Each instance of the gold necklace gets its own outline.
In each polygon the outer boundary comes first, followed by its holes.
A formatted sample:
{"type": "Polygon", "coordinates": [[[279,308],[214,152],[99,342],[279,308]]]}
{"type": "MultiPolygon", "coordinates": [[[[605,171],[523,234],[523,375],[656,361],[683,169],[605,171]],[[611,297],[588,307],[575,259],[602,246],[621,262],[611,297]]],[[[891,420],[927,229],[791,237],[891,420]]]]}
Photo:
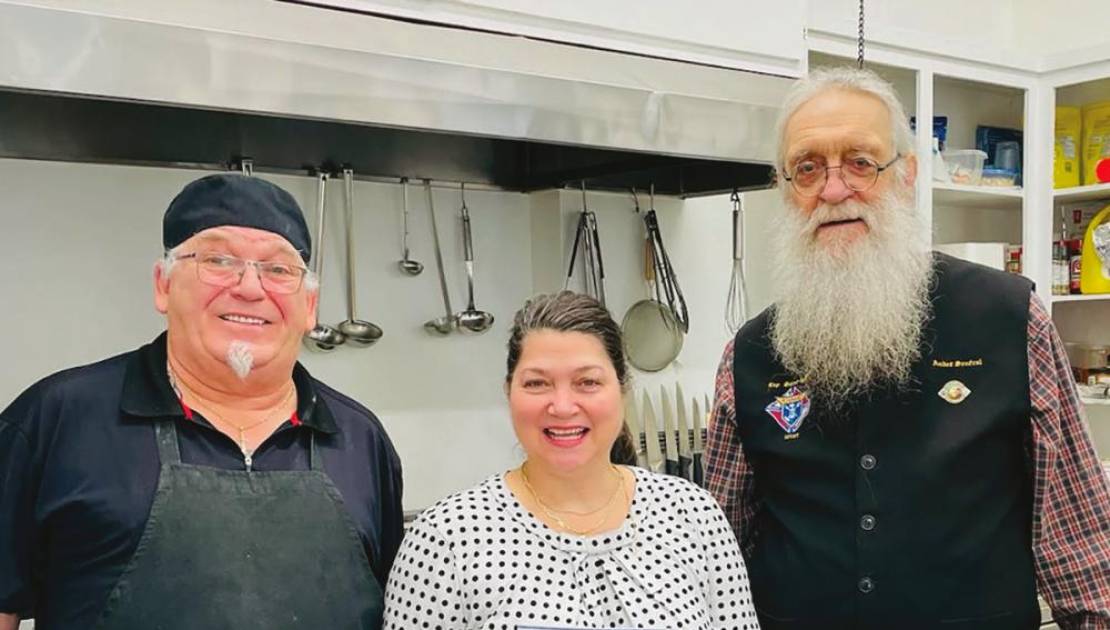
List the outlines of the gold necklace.
{"type": "MultiPolygon", "coordinates": [[[[210,420],[218,420],[220,425],[238,431],[238,446],[245,457],[249,459],[253,454],[253,449],[247,449],[245,445],[245,433],[250,430],[263,424],[272,421],[273,417],[268,417],[254,423],[244,426],[238,426],[224,419],[209,408],[208,415],[210,420]]],[[[172,388],[180,400],[184,403],[184,399],[175,376],[167,361],[167,374],[172,388]]],[[[296,386],[292,386],[277,407],[281,409],[289,402],[296,390],[296,386]]]]}
{"type": "MultiPolygon", "coordinates": [[[[250,456],[253,455],[253,449],[247,449],[245,445],[245,433],[250,430],[263,424],[272,421],[273,417],[264,418],[261,420],[245,426],[237,426],[225,420],[213,411],[209,410],[209,415],[214,419],[219,420],[220,424],[234,429],[238,431],[238,440],[239,446],[244,455],[250,456]]],[[[291,387],[288,393],[278,406],[280,410],[292,397],[295,387],[291,387]]]]}
{"type": "Polygon", "coordinates": [[[608,510],[613,504],[618,494],[623,495],[622,491],[624,487],[624,477],[616,467],[610,464],[611,469],[617,477],[618,483],[608,500],[603,506],[588,512],[576,512],[568,510],[553,510],[542,500],[531,484],[525,469],[526,463],[521,465],[519,469],[523,482],[537,503],[547,516],[551,518],[562,529],[578,535],[589,535],[601,528],[608,518],[608,510]],[[561,518],[558,513],[586,516],[593,514],[605,511],[597,522],[585,529],[580,529],[572,527],[561,518]]]}

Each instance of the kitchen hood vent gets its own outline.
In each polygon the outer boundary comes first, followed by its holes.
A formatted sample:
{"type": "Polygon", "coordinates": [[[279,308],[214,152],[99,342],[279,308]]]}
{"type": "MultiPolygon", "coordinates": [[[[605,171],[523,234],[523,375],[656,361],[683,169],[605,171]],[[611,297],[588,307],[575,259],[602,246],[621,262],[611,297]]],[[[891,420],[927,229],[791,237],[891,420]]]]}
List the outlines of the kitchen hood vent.
{"type": "Polygon", "coordinates": [[[42,0],[19,5],[0,3],[0,157],[220,168],[235,157],[250,156],[257,171],[290,172],[324,164],[348,163],[367,176],[425,178],[528,191],[584,184],[591,189],[644,189],[653,183],[658,194],[691,196],[769,187],[772,177],[774,120],[789,79],[496,35],[442,28],[261,0],[197,0],[188,7],[159,11],[160,3],[88,0],[79,12],[63,0],[42,0]]]}

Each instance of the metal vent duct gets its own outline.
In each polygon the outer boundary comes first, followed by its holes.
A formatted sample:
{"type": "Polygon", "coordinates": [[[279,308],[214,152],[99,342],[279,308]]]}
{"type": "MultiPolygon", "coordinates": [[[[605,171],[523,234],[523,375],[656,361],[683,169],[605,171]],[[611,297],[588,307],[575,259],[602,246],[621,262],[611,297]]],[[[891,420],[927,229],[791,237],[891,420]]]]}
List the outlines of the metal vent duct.
{"type": "Polygon", "coordinates": [[[773,122],[788,79],[481,33],[446,29],[262,0],[203,0],[160,12],[161,3],[87,0],[78,11],[62,0],[0,4],[0,157],[216,167],[237,156],[250,156],[257,170],[292,171],[326,163],[351,163],[361,173],[384,177],[408,176],[473,183],[526,191],[585,183],[592,188],[655,187],[660,194],[687,196],[769,186],[773,156],[773,122]]]}

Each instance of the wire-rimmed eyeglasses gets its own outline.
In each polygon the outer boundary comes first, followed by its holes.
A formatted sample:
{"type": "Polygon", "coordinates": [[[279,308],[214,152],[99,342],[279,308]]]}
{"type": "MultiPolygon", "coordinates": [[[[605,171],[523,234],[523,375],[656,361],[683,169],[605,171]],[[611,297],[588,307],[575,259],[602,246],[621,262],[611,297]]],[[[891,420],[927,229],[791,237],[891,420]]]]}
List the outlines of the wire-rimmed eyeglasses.
{"type": "Polygon", "coordinates": [[[197,277],[203,283],[222,288],[233,286],[240,282],[248,266],[253,266],[258,274],[263,290],[280,294],[292,294],[299,290],[308,270],[304,267],[289,263],[248,260],[217,252],[207,251],[200,251],[186,254],[174,255],[175,260],[193,259],[196,264],[197,277]]]}
{"type": "Polygon", "coordinates": [[[861,156],[845,157],[838,166],[827,166],[822,159],[805,159],[796,164],[788,175],[782,178],[790,182],[798,194],[807,197],[814,197],[819,195],[826,185],[829,170],[838,169],[840,176],[846,187],[857,192],[864,191],[874,186],[880,174],[901,158],[901,154],[896,154],[891,160],[882,165],[867,157],[861,156]]]}

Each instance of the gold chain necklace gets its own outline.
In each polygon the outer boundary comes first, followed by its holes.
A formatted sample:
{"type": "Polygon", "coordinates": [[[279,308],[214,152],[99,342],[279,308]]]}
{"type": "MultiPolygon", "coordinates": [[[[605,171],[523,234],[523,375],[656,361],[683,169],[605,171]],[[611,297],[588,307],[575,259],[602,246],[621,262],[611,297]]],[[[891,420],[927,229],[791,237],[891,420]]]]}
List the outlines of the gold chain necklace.
{"type": "MultiPolygon", "coordinates": [[[[245,457],[249,460],[253,454],[253,449],[247,449],[245,445],[245,433],[250,430],[274,419],[269,417],[245,426],[238,426],[224,419],[209,408],[208,415],[210,420],[218,420],[220,425],[226,428],[235,429],[238,433],[238,446],[245,457]]],[[[180,400],[185,401],[174,374],[167,361],[167,374],[172,388],[180,400]]],[[[293,396],[296,390],[295,385],[289,389],[286,395],[277,406],[280,409],[284,407],[293,396]]]]}
{"type": "Polygon", "coordinates": [[[623,495],[624,477],[616,467],[610,464],[611,469],[617,477],[618,483],[608,500],[602,507],[586,512],[576,512],[568,510],[553,510],[542,500],[531,484],[525,469],[526,464],[522,464],[519,469],[523,481],[526,487],[544,513],[553,520],[562,529],[578,535],[589,535],[601,528],[608,518],[608,509],[612,506],[618,495],[623,495]],[[573,528],[560,517],[558,513],[586,516],[597,513],[604,511],[599,520],[591,526],[585,529],[573,528]]]}

